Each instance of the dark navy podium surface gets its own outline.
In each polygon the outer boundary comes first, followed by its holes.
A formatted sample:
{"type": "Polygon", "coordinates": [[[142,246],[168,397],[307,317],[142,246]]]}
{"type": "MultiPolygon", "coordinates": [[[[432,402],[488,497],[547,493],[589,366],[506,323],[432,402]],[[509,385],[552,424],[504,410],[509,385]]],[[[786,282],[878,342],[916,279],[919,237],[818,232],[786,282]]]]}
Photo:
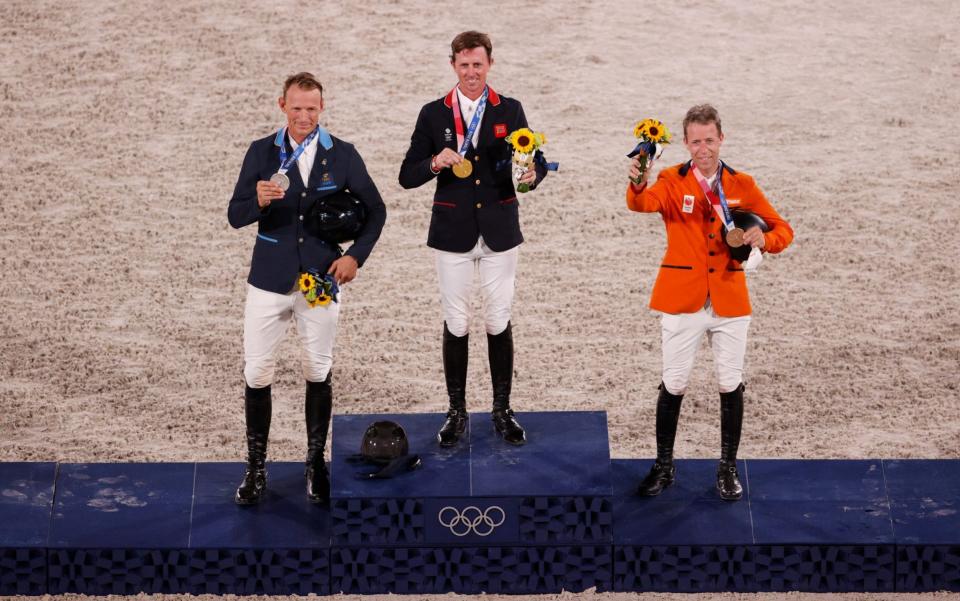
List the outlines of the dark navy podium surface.
{"type": "Polygon", "coordinates": [[[893,527],[897,543],[897,589],[907,591],[951,590],[960,591],[960,460],[885,460],[884,467],[888,496],[890,500],[893,527]]]}
{"type": "Polygon", "coordinates": [[[302,462],[268,463],[268,491],[261,505],[240,508],[232,500],[243,471],[242,463],[100,464],[0,463],[0,595],[61,593],[114,594],[154,593],[277,594],[490,592],[529,593],[587,589],[631,591],[960,591],[960,460],[743,460],[738,463],[745,490],[743,500],[725,503],[716,495],[714,460],[678,460],[677,482],[656,498],[638,498],[633,492],[653,460],[609,459],[605,414],[597,412],[521,414],[530,442],[515,448],[496,438],[487,414],[472,415],[469,436],[452,449],[440,449],[434,437],[443,415],[339,416],[334,420],[331,506],[308,503],[302,462]],[[423,468],[386,480],[360,479],[357,474],[373,468],[351,462],[367,424],[388,416],[407,428],[412,453],[423,456],[423,468]]]}
{"type": "Polygon", "coordinates": [[[521,415],[528,439],[526,446],[512,446],[497,438],[488,414],[473,415],[468,432],[457,446],[440,449],[435,436],[443,417],[435,414],[334,417],[333,431],[331,514],[334,554],[331,563],[331,586],[333,592],[482,592],[529,593],[609,587],[612,511],[606,419],[604,412],[530,413],[521,415]],[[358,479],[363,468],[350,459],[358,454],[364,429],[377,418],[397,421],[407,432],[411,453],[422,456],[422,468],[385,480],[358,479]]]}
{"type": "Polygon", "coordinates": [[[309,503],[305,496],[302,463],[268,463],[269,491],[263,505],[242,508],[234,503],[233,494],[244,469],[241,463],[138,464],[61,464],[56,484],[56,498],[50,522],[47,587],[50,593],[121,594],[149,593],[322,594],[328,593],[329,525],[327,509],[309,503]]]}
{"type": "Polygon", "coordinates": [[[45,594],[47,590],[47,547],[57,465],[53,463],[0,463],[0,595],[29,594],[45,594]]]}

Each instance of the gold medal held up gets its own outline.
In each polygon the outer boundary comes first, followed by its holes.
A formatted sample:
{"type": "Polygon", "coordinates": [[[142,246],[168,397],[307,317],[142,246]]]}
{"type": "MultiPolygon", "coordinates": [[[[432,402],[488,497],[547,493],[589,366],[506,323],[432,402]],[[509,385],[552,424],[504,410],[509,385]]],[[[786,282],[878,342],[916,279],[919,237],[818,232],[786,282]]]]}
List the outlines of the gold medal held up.
{"type": "Polygon", "coordinates": [[[469,159],[463,157],[461,162],[453,165],[452,168],[453,173],[459,178],[465,178],[470,176],[473,170],[472,164],[469,159]]]}

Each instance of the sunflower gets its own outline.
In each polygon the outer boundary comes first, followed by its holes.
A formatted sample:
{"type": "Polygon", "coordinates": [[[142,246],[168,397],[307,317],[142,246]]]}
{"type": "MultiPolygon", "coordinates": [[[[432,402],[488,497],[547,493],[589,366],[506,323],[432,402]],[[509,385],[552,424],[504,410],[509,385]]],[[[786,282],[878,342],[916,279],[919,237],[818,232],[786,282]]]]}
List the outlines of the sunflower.
{"type": "Polygon", "coordinates": [[[311,274],[307,273],[302,273],[299,279],[299,287],[302,293],[303,291],[305,293],[316,286],[316,282],[315,278],[311,274]]]}
{"type": "Polygon", "coordinates": [[[535,149],[535,134],[527,128],[522,128],[512,133],[510,137],[510,141],[513,147],[517,152],[528,153],[535,149]]]}
{"type": "Polygon", "coordinates": [[[655,120],[649,120],[652,122],[647,125],[645,138],[654,143],[668,143],[670,139],[670,135],[665,125],[659,121],[655,120]]]}
{"type": "Polygon", "coordinates": [[[650,120],[646,119],[636,123],[633,130],[635,138],[645,138],[646,130],[650,120]]]}
{"type": "Polygon", "coordinates": [[[320,292],[317,296],[316,300],[311,304],[311,307],[318,306],[325,306],[329,305],[333,297],[324,292],[320,292]]]}

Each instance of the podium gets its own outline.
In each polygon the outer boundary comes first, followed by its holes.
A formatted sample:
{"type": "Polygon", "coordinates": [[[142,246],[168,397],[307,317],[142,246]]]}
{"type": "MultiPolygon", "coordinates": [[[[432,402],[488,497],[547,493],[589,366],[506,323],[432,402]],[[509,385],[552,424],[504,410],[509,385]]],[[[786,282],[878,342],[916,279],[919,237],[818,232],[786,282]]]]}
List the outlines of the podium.
{"type": "Polygon", "coordinates": [[[538,593],[610,588],[612,526],[610,465],[605,412],[534,413],[520,415],[529,444],[513,447],[497,437],[488,414],[472,414],[468,430],[456,447],[440,448],[435,437],[443,418],[434,414],[334,417],[333,430],[331,520],[333,555],[331,561],[331,591],[350,593],[538,593]],[[358,453],[364,430],[375,419],[393,420],[406,430],[411,454],[421,455],[423,467],[387,480],[359,479],[359,467],[349,459],[358,453]]]}
{"type": "Polygon", "coordinates": [[[441,449],[434,439],[442,414],[344,415],[333,419],[330,507],[307,501],[302,462],[268,462],[268,490],[261,505],[240,507],[232,499],[243,470],[242,463],[0,463],[0,595],[184,593],[196,594],[467,593],[550,593],[587,590],[697,592],[725,591],[912,592],[960,589],[960,460],[829,460],[743,459],[738,464],[745,491],[740,502],[721,501],[714,488],[716,460],[677,460],[677,482],[655,498],[640,498],[633,492],[653,460],[610,459],[604,412],[531,412],[518,415],[528,434],[528,444],[515,448],[496,437],[488,414],[472,414],[467,435],[453,448],[441,449]],[[389,418],[406,428],[411,453],[422,455],[422,468],[383,480],[358,477],[374,468],[353,463],[367,425],[389,418]]]}

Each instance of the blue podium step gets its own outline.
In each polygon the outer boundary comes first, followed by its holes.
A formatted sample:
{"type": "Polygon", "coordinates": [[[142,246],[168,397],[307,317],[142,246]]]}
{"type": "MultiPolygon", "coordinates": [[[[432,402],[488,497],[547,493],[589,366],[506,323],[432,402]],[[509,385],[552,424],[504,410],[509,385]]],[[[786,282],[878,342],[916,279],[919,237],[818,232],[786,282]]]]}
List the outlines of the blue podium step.
{"type": "Polygon", "coordinates": [[[20,594],[25,595],[47,594],[47,546],[57,467],[55,463],[0,463],[0,596],[20,594]]]}
{"type": "Polygon", "coordinates": [[[308,503],[301,463],[268,463],[268,491],[262,505],[239,508],[232,499],[244,467],[241,463],[104,464],[0,463],[0,595],[180,593],[248,594],[413,593],[527,593],[586,590],[702,592],[717,591],[960,591],[960,460],[746,460],[738,463],[746,493],[740,502],[724,502],[715,494],[715,461],[679,460],[677,482],[656,498],[639,498],[633,493],[652,460],[610,460],[604,413],[522,413],[530,442],[515,448],[496,438],[487,415],[474,415],[468,437],[458,446],[441,450],[434,437],[442,415],[340,416],[334,420],[331,508],[308,503]],[[364,468],[347,460],[359,451],[361,433],[371,421],[390,416],[407,428],[412,452],[423,456],[423,468],[385,480],[358,479],[364,468]]]}
{"type": "Polygon", "coordinates": [[[907,591],[960,590],[960,460],[885,460],[883,464],[890,503],[894,534],[897,544],[897,590],[907,591]]]}
{"type": "Polygon", "coordinates": [[[535,593],[610,587],[612,509],[606,419],[604,412],[534,413],[520,415],[529,443],[520,447],[507,444],[497,437],[487,414],[475,414],[461,443],[445,450],[437,445],[436,432],[444,417],[434,414],[336,416],[333,425],[331,516],[334,551],[331,567],[331,591],[351,593],[475,592],[535,593]],[[422,456],[422,468],[384,480],[358,479],[359,466],[351,460],[359,453],[363,433],[371,422],[386,419],[398,422],[407,432],[411,453],[422,456]]]}
{"type": "Polygon", "coordinates": [[[303,465],[299,463],[268,463],[269,491],[263,505],[242,508],[234,503],[233,494],[244,469],[241,463],[185,463],[181,464],[61,464],[56,486],[56,501],[50,521],[47,583],[43,592],[95,594],[178,593],[291,594],[328,593],[329,559],[329,513],[323,508],[309,503],[304,493],[303,465]]]}

